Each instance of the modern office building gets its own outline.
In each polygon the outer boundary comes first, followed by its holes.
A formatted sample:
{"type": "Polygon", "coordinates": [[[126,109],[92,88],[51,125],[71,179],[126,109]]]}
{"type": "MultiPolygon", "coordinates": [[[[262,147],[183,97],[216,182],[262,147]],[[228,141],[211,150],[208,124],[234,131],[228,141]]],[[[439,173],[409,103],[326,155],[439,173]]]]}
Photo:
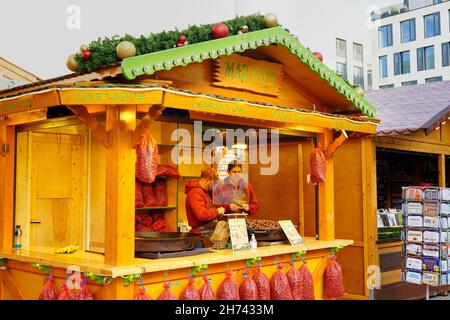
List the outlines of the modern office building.
{"type": "Polygon", "coordinates": [[[450,80],[450,0],[407,0],[400,4],[384,8],[372,14],[372,19],[378,26],[373,33],[372,41],[373,55],[373,90],[446,80],[450,80]]]}

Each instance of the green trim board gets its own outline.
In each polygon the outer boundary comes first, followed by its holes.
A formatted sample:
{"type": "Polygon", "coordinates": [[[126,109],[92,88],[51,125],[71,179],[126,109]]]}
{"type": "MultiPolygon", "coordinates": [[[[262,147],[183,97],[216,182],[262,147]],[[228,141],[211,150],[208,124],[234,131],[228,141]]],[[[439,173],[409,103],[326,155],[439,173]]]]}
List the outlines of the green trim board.
{"type": "Polygon", "coordinates": [[[122,72],[126,79],[132,80],[141,75],[152,75],[158,71],[164,70],[168,71],[175,67],[184,66],[195,62],[199,63],[205,60],[212,59],[216,59],[220,56],[230,55],[234,53],[243,52],[250,49],[255,49],[262,46],[277,45],[285,46],[291,53],[297,57],[321,78],[328,82],[328,84],[341,94],[345,96],[352,104],[364,114],[370,117],[375,117],[376,109],[366,100],[362,97],[358,95],[356,91],[339,76],[319,60],[292,35],[281,27],[275,27],[267,29],[227,37],[180,47],[124,59],[121,64],[122,72]]]}

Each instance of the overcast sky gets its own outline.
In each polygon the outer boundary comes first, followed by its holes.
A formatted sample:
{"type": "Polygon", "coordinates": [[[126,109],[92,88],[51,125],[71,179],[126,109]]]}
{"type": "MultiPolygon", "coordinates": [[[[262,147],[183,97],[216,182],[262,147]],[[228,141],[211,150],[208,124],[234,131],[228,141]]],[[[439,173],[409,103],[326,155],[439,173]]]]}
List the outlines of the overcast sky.
{"type": "Polygon", "coordinates": [[[81,44],[87,44],[100,37],[129,34],[136,36],[143,34],[156,33],[164,30],[183,29],[190,25],[211,23],[234,18],[236,14],[243,15],[272,12],[276,14],[280,23],[298,37],[304,45],[318,51],[328,53],[324,47],[333,46],[335,37],[351,38],[355,41],[361,41],[370,36],[367,8],[374,6],[383,7],[403,1],[397,0],[243,0],[159,0],[155,1],[133,0],[122,1],[110,0],[20,0],[9,1],[2,0],[0,4],[0,55],[23,68],[44,79],[63,75],[70,72],[65,65],[66,58],[72,53],[76,52],[81,44]],[[67,11],[72,4],[80,7],[81,29],[69,29],[67,25],[70,15],[67,11]]]}

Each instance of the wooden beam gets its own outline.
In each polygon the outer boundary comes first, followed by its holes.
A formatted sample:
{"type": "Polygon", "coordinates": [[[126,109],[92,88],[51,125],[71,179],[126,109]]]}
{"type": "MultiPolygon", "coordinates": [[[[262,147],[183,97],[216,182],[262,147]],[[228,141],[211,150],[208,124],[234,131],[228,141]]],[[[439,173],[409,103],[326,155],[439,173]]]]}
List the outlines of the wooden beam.
{"type": "Polygon", "coordinates": [[[439,186],[445,188],[446,186],[446,175],[445,156],[446,158],[445,154],[439,154],[438,157],[439,178],[439,186]]]}
{"type": "Polygon", "coordinates": [[[106,129],[109,134],[109,147],[107,150],[106,171],[105,246],[105,263],[116,266],[120,265],[133,264],[134,260],[134,246],[135,220],[134,216],[135,192],[135,168],[136,154],[132,144],[133,134],[136,124],[136,105],[125,105],[123,106],[108,106],[106,113],[106,129]]]}
{"type": "Polygon", "coordinates": [[[95,138],[101,142],[106,149],[108,149],[109,145],[107,132],[104,127],[100,125],[96,118],[90,114],[85,106],[79,105],[81,106],[67,106],[67,108],[74,112],[77,117],[84,122],[87,127],[91,130],[95,138]]]}
{"type": "Polygon", "coordinates": [[[46,114],[46,110],[44,109],[40,109],[42,110],[37,110],[33,111],[14,114],[7,115],[6,124],[9,126],[24,124],[30,124],[35,122],[39,122],[47,119],[46,114]]]}
{"type": "Polygon", "coordinates": [[[6,126],[5,121],[0,121],[0,142],[8,146],[8,152],[3,155],[5,156],[0,156],[0,233],[0,250],[8,250],[12,249],[13,235],[13,228],[14,214],[13,210],[14,206],[14,175],[15,171],[14,167],[15,149],[15,134],[13,126],[6,126]]]}
{"type": "MultiPolygon", "coordinates": [[[[364,283],[367,284],[367,268],[371,265],[378,265],[378,255],[376,243],[378,230],[377,227],[377,193],[376,162],[376,148],[371,138],[365,138],[361,140],[362,177],[362,188],[363,220],[364,252],[364,283]]],[[[365,295],[369,297],[369,289],[365,284],[365,295]]]]}
{"type": "Polygon", "coordinates": [[[16,283],[11,275],[8,270],[1,270],[0,273],[0,281],[3,279],[5,286],[13,295],[17,300],[25,300],[25,298],[22,292],[16,283]]]}
{"type": "Polygon", "coordinates": [[[299,196],[299,231],[302,236],[304,236],[305,235],[304,230],[305,219],[304,208],[304,196],[303,175],[303,147],[301,143],[299,143],[297,149],[298,147],[298,157],[297,155],[298,163],[298,174],[299,196]]]}
{"type": "Polygon", "coordinates": [[[337,149],[349,138],[345,130],[341,130],[341,132],[340,136],[333,141],[332,144],[327,147],[326,152],[326,157],[327,159],[331,158],[337,149]]]}
{"type": "MultiPolygon", "coordinates": [[[[333,240],[335,237],[335,230],[334,225],[335,221],[334,208],[334,159],[332,157],[326,161],[326,177],[325,182],[319,184],[319,240],[333,240]]],[[[325,150],[332,142],[333,138],[332,130],[328,129],[323,134],[319,134],[319,141],[325,150]]]]}
{"type": "Polygon", "coordinates": [[[160,105],[154,105],[150,106],[146,115],[142,118],[140,123],[139,124],[136,128],[133,135],[133,146],[135,146],[138,142],[141,137],[150,129],[154,121],[161,116],[162,112],[165,108],[160,105]]]}

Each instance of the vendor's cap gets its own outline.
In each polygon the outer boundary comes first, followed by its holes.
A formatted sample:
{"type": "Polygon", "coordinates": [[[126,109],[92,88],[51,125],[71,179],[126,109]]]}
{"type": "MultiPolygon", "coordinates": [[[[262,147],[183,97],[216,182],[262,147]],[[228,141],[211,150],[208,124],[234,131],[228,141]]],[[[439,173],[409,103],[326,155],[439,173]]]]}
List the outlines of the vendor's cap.
{"type": "Polygon", "coordinates": [[[200,177],[206,179],[213,180],[218,180],[218,176],[217,171],[213,168],[208,167],[203,169],[202,168],[200,177]]]}

